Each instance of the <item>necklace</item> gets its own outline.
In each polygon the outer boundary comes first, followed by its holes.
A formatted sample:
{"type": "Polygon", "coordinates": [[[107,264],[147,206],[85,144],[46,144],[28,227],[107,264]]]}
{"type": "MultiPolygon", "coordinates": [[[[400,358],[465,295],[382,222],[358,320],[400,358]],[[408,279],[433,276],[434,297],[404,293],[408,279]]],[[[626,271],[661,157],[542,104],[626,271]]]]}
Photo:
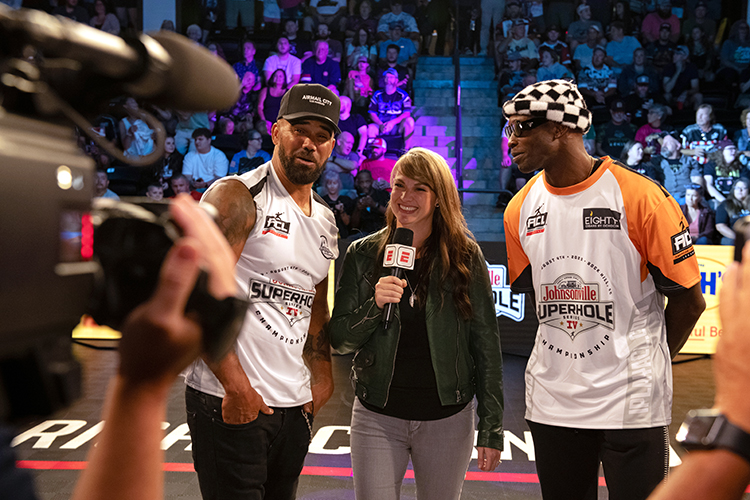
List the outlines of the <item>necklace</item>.
{"type": "Polygon", "coordinates": [[[414,288],[413,288],[409,279],[408,275],[405,274],[405,275],[411,294],[409,298],[409,303],[412,308],[416,307],[415,306],[416,296],[416,292],[419,288],[420,282],[419,284],[419,280],[414,288]]]}

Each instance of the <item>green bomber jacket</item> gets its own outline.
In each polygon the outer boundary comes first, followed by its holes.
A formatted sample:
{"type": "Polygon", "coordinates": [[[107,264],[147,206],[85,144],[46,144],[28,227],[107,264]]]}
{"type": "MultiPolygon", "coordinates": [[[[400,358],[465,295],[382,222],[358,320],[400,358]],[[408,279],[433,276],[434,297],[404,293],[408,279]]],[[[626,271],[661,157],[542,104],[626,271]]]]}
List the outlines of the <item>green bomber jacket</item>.
{"type": "MultiPolygon", "coordinates": [[[[470,299],[473,309],[473,317],[468,320],[461,319],[452,300],[452,285],[446,282],[441,289],[445,299],[442,305],[439,293],[439,270],[433,271],[426,301],[426,325],[431,356],[441,403],[445,405],[467,403],[477,396],[479,420],[477,446],[503,450],[503,406],[502,361],[498,328],[487,267],[479,246],[475,244],[471,265],[470,299]]],[[[383,329],[382,313],[374,301],[374,288],[380,277],[373,276],[380,232],[350,244],[346,254],[330,325],[331,345],[342,354],[355,353],[351,375],[356,384],[356,396],[363,401],[381,408],[386,405],[393,373],[400,333],[400,316],[398,306],[394,310],[394,319],[387,330],[383,329]]]]}

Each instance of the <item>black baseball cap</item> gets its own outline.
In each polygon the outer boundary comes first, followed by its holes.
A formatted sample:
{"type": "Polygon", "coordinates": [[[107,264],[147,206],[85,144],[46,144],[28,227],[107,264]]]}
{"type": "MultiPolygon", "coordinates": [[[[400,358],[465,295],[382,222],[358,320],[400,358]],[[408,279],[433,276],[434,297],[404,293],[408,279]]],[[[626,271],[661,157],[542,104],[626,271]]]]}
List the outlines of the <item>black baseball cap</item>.
{"type": "Polygon", "coordinates": [[[319,84],[297,84],[287,91],[282,98],[277,119],[283,119],[291,121],[307,118],[318,120],[332,127],[336,136],[341,132],[338,126],[340,114],[340,99],[331,90],[319,84]]]}

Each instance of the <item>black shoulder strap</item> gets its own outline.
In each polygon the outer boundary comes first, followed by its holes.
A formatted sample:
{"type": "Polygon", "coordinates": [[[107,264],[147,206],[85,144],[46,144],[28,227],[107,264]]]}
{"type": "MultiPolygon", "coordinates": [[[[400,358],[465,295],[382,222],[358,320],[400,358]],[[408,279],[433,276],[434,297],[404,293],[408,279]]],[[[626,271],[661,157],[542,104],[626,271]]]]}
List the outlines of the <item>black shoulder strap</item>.
{"type": "Polygon", "coordinates": [[[249,188],[249,192],[253,197],[254,198],[261,192],[264,187],[266,183],[267,179],[268,176],[265,176],[254,185],[249,188]]]}

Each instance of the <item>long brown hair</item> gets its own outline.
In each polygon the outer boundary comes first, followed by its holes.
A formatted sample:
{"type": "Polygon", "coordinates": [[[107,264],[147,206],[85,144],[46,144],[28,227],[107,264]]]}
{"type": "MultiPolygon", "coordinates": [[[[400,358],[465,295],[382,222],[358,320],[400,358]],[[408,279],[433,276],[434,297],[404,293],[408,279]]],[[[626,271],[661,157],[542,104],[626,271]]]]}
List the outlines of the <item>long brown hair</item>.
{"type": "MultiPolygon", "coordinates": [[[[477,245],[472,234],[469,230],[461,210],[461,206],[454,179],[446,162],[440,155],[426,149],[417,147],[411,149],[398,160],[391,173],[391,184],[398,173],[428,186],[436,195],[438,207],[433,214],[432,231],[424,243],[421,254],[424,259],[421,274],[420,282],[426,283],[417,292],[417,298],[423,305],[426,298],[430,275],[434,269],[439,269],[439,284],[441,291],[446,281],[450,281],[452,285],[454,303],[462,319],[470,319],[473,311],[468,292],[471,279],[470,263],[477,245]]],[[[381,262],[385,247],[392,239],[396,226],[396,219],[389,204],[386,213],[386,229],[381,238],[377,262],[381,262]]],[[[441,308],[445,298],[441,292],[441,308]]]]}

